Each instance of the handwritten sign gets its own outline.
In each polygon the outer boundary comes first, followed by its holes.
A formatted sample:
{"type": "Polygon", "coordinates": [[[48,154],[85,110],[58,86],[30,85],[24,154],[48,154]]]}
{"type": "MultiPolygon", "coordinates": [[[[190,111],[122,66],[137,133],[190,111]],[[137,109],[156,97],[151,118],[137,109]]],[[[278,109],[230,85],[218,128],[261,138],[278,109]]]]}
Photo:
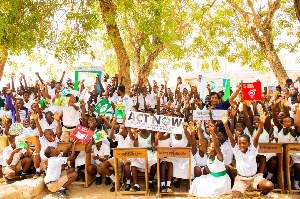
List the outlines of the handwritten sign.
{"type": "MultiPolygon", "coordinates": [[[[193,113],[193,119],[196,120],[210,120],[210,116],[209,115],[208,110],[194,110],[193,113]]],[[[220,120],[222,119],[221,116],[223,113],[227,113],[227,110],[212,110],[211,113],[214,121],[215,120],[220,120]]]]}
{"type": "Polygon", "coordinates": [[[157,147],[157,156],[160,157],[171,157],[186,158],[190,157],[190,153],[191,147],[157,147]]]}
{"type": "Polygon", "coordinates": [[[70,138],[77,140],[79,140],[79,142],[81,142],[85,144],[89,144],[88,143],[90,139],[94,133],[95,132],[82,126],[78,125],[71,135],[70,138]]]}
{"type": "Polygon", "coordinates": [[[113,148],[114,159],[115,158],[142,158],[147,157],[147,148],[113,148]]]}

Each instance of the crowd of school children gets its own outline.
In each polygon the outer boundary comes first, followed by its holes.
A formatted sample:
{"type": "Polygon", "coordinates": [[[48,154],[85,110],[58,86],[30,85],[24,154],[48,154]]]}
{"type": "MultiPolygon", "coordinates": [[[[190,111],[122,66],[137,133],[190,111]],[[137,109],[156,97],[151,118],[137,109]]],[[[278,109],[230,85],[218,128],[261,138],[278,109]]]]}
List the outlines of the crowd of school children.
{"type": "MultiPolygon", "coordinates": [[[[270,192],[274,187],[278,165],[278,159],[275,154],[258,154],[258,147],[260,143],[289,143],[300,142],[300,94],[295,86],[299,79],[294,82],[288,78],[285,88],[276,87],[277,95],[273,101],[264,93],[261,101],[244,101],[241,96],[241,85],[237,84],[236,89],[226,101],[221,100],[225,92],[210,92],[210,85],[206,85],[209,92],[204,101],[200,99],[199,88],[195,85],[183,83],[181,77],[177,77],[177,85],[175,91],[168,88],[167,80],[164,84],[158,85],[156,81],[149,82],[148,77],[144,77],[130,88],[126,88],[122,83],[124,78],[116,75],[110,78],[106,72],[101,79],[97,76],[93,89],[89,90],[90,98],[86,101],[78,102],[78,98],[72,91],[66,95],[69,99],[68,106],[56,106],[52,103],[60,96],[60,92],[63,87],[68,87],[71,91],[75,88],[72,80],[63,81],[65,72],[59,83],[54,80],[47,82],[36,73],[38,80],[33,84],[29,84],[23,73],[19,80],[20,86],[15,89],[14,82],[15,75],[11,75],[11,82],[2,89],[0,101],[1,110],[0,115],[3,136],[8,136],[9,144],[1,153],[2,161],[2,172],[7,184],[13,183],[17,174],[24,178],[31,171],[35,179],[43,174],[46,187],[57,197],[67,197],[66,189],[73,181],[85,180],[85,171],[96,178],[95,183],[102,186],[111,186],[110,191],[115,192],[115,181],[120,180],[115,178],[113,148],[148,147],[148,158],[149,190],[154,192],[157,188],[154,183],[157,169],[156,147],[191,147],[191,157],[192,185],[189,191],[191,195],[199,197],[213,197],[230,194],[234,197],[242,197],[248,188],[261,189],[261,195],[272,196],[270,192]],[[124,104],[126,110],[184,118],[181,128],[174,132],[155,132],[143,129],[127,128],[122,121],[117,120],[114,116],[114,104],[124,104]],[[96,141],[91,138],[84,152],[75,152],[75,146],[78,142],[69,138],[77,125],[81,125],[95,132],[104,130],[109,137],[96,141]],[[39,139],[34,151],[28,147],[23,149],[16,146],[15,135],[9,135],[9,128],[16,123],[21,123],[25,129],[31,129],[39,139]],[[221,121],[213,121],[212,117],[207,121],[194,121],[192,112],[197,109],[207,110],[210,115],[212,110],[228,110],[228,113],[223,113],[221,121]],[[113,105],[104,115],[98,115],[93,108],[103,98],[113,105]],[[92,164],[85,170],[85,153],[92,153],[92,164]],[[57,147],[59,142],[70,142],[69,147],[62,153],[57,147]],[[50,99],[50,105],[41,107],[39,101],[46,98],[50,99]],[[75,166],[67,166],[69,161],[75,161],[75,166]],[[237,176],[233,178],[233,166],[237,171],[237,176]],[[100,93],[97,93],[97,84],[101,85],[100,93]],[[101,178],[106,175],[106,179],[101,178]]],[[[161,180],[160,192],[167,193],[180,190],[182,179],[189,179],[189,158],[175,158],[161,158],[160,162],[161,180]]],[[[135,192],[140,190],[141,179],[138,179],[138,172],[145,172],[145,160],[141,158],[134,159],[118,159],[119,167],[124,166],[125,184],[125,191],[135,192]]],[[[299,181],[300,177],[300,154],[291,154],[293,175],[293,183],[294,189],[300,189],[299,181]]],[[[79,92],[85,88],[84,80],[79,82],[79,92]]],[[[198,80],[201,83],[201,75],[198,80]]]]}

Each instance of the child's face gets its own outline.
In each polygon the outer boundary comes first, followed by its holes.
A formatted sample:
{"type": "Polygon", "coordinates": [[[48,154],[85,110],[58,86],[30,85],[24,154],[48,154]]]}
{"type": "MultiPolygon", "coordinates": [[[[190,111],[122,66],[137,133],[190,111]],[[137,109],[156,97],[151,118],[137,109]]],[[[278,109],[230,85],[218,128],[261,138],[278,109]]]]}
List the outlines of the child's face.
{"type": "Polygon", "coordinates": [[[73,103],[76,103],[76,98],[72,95],[70,95],[70,97],[69,101],[73,103]]]}
{"type": "Polygon", "coordinates": [[[31,129],[34,129],[32,130],[36,129],[36,124],[34,120],[32,120],[34,119],[30,120],[30,125],[31,129]]]}
{"type": "Polygon", "coordinates": [[[236,131],[243,132],[245,128],[245,126],[241,123],[236,123],[236,131]]]}
{"type": "Polygon", "coordinates": [[[23,98],[26,102],[27,101],[29,100],[29,95],[30,97],[29,93],[24,93],[23,98]]]}
{"type": "Polygon", "coordinates": [[[36,104],[32,104],[31,108],[33,112],[36,112],[37,111],[36,106],[36,104]]]}
{"type": "Polygon", "coordinates": [[[16,101],[16,104],[19,109],[23,107],[24,103],[24,101],[20,99],[16,101]]]}
{"type": "Polygon", "coordinates": [[[280,112],[278,115],[278,119],[281,124],[283,124],[283,119],[285,116],[285,112],[280,112]]]}
{"type": "Polygon", "coordinates": [[[239,136],[238,141],[239,148],[242,153],[246,153],[248,149],[249,146],[251,145],[249,141],[248,143],[248,140],[244,137],[240,137],[239,136]]]}
{"type": "Polygon", "coordinates": [[[219,143],[223,144],[227,139],[220,131],[217,135],[217,140],[218,138],[219,143]]]}
{"type": "Polygon", "coordinates": [[[214,155],[216,155],[216,151],[214,146],[212,142],[207,149],[207,154],[211,156],[214,155]]]}
{"type": "Polygon", "coordinates": [[[26,118],[23,122],[23,126],[26,128],[28,128],[30,126],[30,122],[28,118],[26,118]]]}
{"type": "Polygon", "coordinates": [[[44,133],[45,138],[50,142],[56,141],[55,140],[55,136],[53,131],[51,130],[46,130],[44,133]]]}
{"type": "Polygon", "coordinates": [[[239,114],[238,116],[238,120],[245,121],[245,119],[244,114],[239,114]]]}
{"type": "Polygon", "coordinates": [[[258,128],[260,123],[260,120],[258,116],[255,116],[253,120],[253,123],[256,128],[258,128]]]}
{"type": "Polygon", "coordinates": [[[211,96],[211,101],[212,105],[216,106],[217,105],[219,104],[219,100],[217,96],[217,94],[211,96]]]}
{"type": "Polygon", "coordinates": [[[88,126],[90,129],[94,129],[96,126],[96,122],[95,118],[89,118],[88,122],[88,126]]]}
{"type": "Polygon", "coordinates": [[[291,104],[295,104],[297,101],[297,97],[291,97],[291,104]]]}
{"type": "Polygon", "coordinates": [[[94,144],[98,147],[101,147],[102,143],[102,141],[99,141],[94,144]]]}
{"type": "Polygon", "coordinates": [[[13,149],[16,148],[15,138],[14,138],[10,141],[10,145],[11,145],[13,149]]]}
{"type": "Polygon", "coordinates": [[[51,157],[53,157],[57,156],[61,153],[60,152],[57,148],[51,147],[51,155],[50,153],[51,157]]]}
{"type": "Polygon", "coordinates": [[[119,131],[120,135],[125,136],[127,136],[127,132],[123,123],[122,125],[121,123],[119,131]]]}
{"type": "Polygon", "coordinates": [[[49,112],[46,116],[46,121],[49,123],[47,124],[52,124],[54,120],[53,116],[55,115],[51,112],[50,114],[49,112]]]}
{"type": "Polygon", "coordinates": [[[283,121],[283,127],[287,128],[291,127],[292,123],[292,119],[288,117],[286,118],[284,118],[283,121]]]}

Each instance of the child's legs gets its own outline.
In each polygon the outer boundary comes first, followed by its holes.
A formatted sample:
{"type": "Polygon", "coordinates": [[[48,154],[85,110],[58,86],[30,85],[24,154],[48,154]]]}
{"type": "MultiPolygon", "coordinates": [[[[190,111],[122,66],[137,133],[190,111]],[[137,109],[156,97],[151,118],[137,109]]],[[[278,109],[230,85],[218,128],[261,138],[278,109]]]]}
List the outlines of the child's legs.
{"type": "Polygon", "coordinates": [[[208,167],[206,166],[203,171],[203,175],[206,175],[210,173],[210,171],[208,167]]]}
{"type": "Polygon", "coordinates": [[[300,181],[300,163],[294,163],[293,168],[294,166],[294,175],[295,181],[300,181]]]}
{"type": "Polygon", "coordinates": [[[166,173],[166,169],[167,163],[166,161],[162,161],[161,164],[161,182],[165,182],[166,173]]]}
{"type": "Polygon", "coordinates": [[[125,175],[127,180],[130,180],[131,177],[130,164],[131,166],[130,162],[126,162],[128,163],[125,163],[124,168],[125,166],[124,171],[125,169],[125,175]]]}
{"type": "Polygon", "coordinates": [[[70,135],[75,129],[76,128],[69,129],[65,127],[63,127],[62,130],[61,141],[64,142],[70,142],[70,135]]]}
{"type": "Polygon", "coordinates": [[[194,177],[198,177],[201,176],[202,172],[201,173],[201,168],[199,166],[195,166],[194,169],[194,177]]]}
{"type": "Polygon", "coordinates": [[[251,179],[237,175],[235,179],[231,194],[233,198],[239,198],[243,197],[243,196],[246,192],[246,191],[250,186],[251,179]]]}
{"type": "Polygon", "coordinates": [[[259,173],[264,173],[264,172],[266,169],[266,157],[263,155],[257,155],[256,160],[257,163],[260,163],[257,171],[259,173]]]}
{"type": "Polygon", "coordinates": [[[112,167],[111,163],[108,161],[104,161],[101,165],[101,167],[103,171],[106,175],[107,176],[111,176],[112,175],[112,171],[107,167],[112,167]]]}
{"type": "Polygon", "coordinates": [[[134,184],[138,184],[138,178],[137,167],[135,166],[131,166],[131,170],[134,183],[134,184]]]}
{"type": "Polygon", "coordinates": [[[268,168],[268,172],[273,174],[277,171],[278,165],[278,160],[277,156],[274,156],[270,158],[267,163],[268,168]]]}
{"type": "Polygon", "coordinates": [[[97,173],[97,165],[95,164],[91,165],[90,164],[87,168],[87,171],[90,175],[95,176],[97,173]]]}
{"type": "Polygon", "coordinates": [[[171,181],[172,180],[173,172],[173,163],[172,162],[168,162],[167,164],[168,166],[167,181],[171,181]]]}
{"type": "Polygon", "coordinates": [[[76,171],[75,173],[75,169],[74,171],[67,174],[68,181],[61,187],[65,188],[69,185],[76,180],[78,175],[76,171]]]}
{"type": "Polygon", "coordinates": [[[32,158],[30,157],[25,157],[27,158],[23,158],[21,163],[22,169],[23,167],[23,172],[26,173],[30,166],[32,162],[32,158]]]}
{"type": "Polygon", "coordinates": [[[41,160],[40,155],[36,154],[33,156],[34,167],[36,168],[40,168],[40,164],[41,160]]]}
{"type": "MultiPolygon", "coordinates": [[[[153,181],[157,170],[157,164],[155,164],[151,166],[150,171],[149,181],[153,181]]],[[[146,170],[145,172],[147,172],[146,170]]]]}
{"type": "Polygon", "coordinates": [[[75,172],[75,169],[74,168],[70,168],[66,170],[67,174],[69,174],[75,172]]]}
{"type": "Polygon", "coordinates": [[[272,182],[268,180],[264,179],[262,179],[259,183],[258,188],[262,189],[261,193],[264,195],[268,194],[270,192],[274,189],[274,186],[272,182]]]}
{"type": "Polygon", "coordinates": [[[15,176],[15,170],[9,166],[7,166],[3,169],[3,173],[5,177],[5,178],[9,179],[13,179],[15,176]]]}

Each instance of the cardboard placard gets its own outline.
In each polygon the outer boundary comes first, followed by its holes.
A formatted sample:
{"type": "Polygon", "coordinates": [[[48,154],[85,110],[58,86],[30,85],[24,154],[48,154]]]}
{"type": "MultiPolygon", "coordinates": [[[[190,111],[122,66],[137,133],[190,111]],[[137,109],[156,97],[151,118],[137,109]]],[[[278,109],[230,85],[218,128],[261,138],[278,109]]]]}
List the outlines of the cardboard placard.
{"type": "Polygon", "coordinates": [[[95,132],[82,126],[78,125],[71,135],[70,138],[77,140],[79,140],[79,142],[81,142],[85,144],[89,144],[88,143],[90,139],[94,133],[95,132]]]}

